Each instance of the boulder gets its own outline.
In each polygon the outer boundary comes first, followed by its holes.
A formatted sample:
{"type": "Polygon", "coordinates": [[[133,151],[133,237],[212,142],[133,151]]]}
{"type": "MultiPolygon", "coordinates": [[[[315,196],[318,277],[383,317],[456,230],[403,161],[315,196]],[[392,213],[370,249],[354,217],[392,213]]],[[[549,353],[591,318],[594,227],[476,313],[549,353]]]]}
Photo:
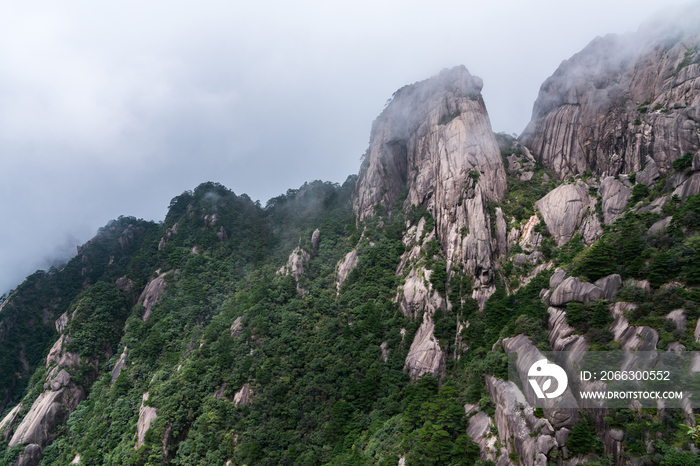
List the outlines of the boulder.
{"type": "Polygon", "coordinates": [[[411,380],[415,381],[422,375],[428,373],[436,377],[441,377],[445,369],[445,360],[444,353],[434,335],[434,323],[432,317],[432,312],[424,312],[423,316],[423,320],[415,336],[405,360],[404,369],[408,371],[411,380]]]}
{"type": "Polygon", "coordinates": [[[554,273],[550,278],[549,285],[552,290],[556,289],[564,280],[566,278],[566,274],[564,270],[557,268],[554,273]]]}
{"type": "Polygon", "coordinates": [[[685,309],[677,309],[670,312],[666,317],[666,319],[670,320],[675,324],[676,330],[681,331],[685,331],[687,320],[685,312],[685,309]]]}
{"type": "Polygon", "coordinates": [[[39,445],[33,444],[28,444],[19,456],[16,463],[14,463],[14,466],[38,466],[40,463],[43,455],[42,449],[39,445]]]}
{"type": "Polygon", "coordinates": [[[665,232],[672,219],[672,216],[669,216],[654,223],[649,229],[649,233],[653,235],[658,234],[665,232]]]}
{"type": "Polygon", "coordinates": [[[622,284],[622,277],[618,274],[613,274],[602,278],[594,282],[594,285],[600,288],[604,292],[605,298],[609,302],[613,302],[616,294],[618,290],[622,284]]]}
{"type": "Polygon", "coordinates": [[[602,201],[602,207],[604,222],[607,225],[611,225],[616,219],[620,217],[628,202],[632,194],[630,189],[619,181],[612,177],[606,177],[601,183],[599,191],[602,201]]]}
{"type": "Polygon", "coordinates": [[[605,293],[598,287],[590,283],[582,282],[578,277],[569,277],[562,282],[554,291],[550,299],[551,306],[562,306],[572,301],[586,303],[605,298],[605,293]]]}
{"type": "Polygon", "coordinates": [[[581,182],[570,184],[564,184],[550,192],[535,204],[536,208],[540,211],[549,231],[559,246],[563,245],[572,238],[588,212],[590,202],[587,185],[581,182]]]}
{"type": "Polygon", "coordinates": [[[658,170],[656,162],[650,157],[646,156],[644,169],[636,174],[636,182],[646,185],[647,187],[651,187],[656,181],[660,176],[659,170],[658,170]]]}

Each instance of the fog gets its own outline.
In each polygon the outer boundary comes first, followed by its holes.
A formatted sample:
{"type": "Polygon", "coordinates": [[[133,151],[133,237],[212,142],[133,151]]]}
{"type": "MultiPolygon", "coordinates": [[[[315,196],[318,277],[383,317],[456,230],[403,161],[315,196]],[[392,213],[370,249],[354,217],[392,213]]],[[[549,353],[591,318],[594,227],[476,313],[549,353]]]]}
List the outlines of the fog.
{"type": "MultiPolygon", "coordinates": [[[[436,75],[441,69],[462,64],[484,80],[483,96],[495,131],[520,133],[529,121],[539,86],[560,64],[600,34],[631,32],[663,6],[658,0],[592,0],[583,4],[557,0],[476,2],[472,1],[298,2],[151,1],[141,2],[127,0],[119,2],[0,2],[0,199],[4,208],[0,225],[0,294],[18,285],[26,275],[68,258],[101,227],[121,214],[162,221],[171,198],[206,181],[215,181],[261,202],[314,179],[341,182],[359,169],[359,159],[367,147],[371,123],[397,88],[436,75]]],[[[667,0],[664,5],[687,3],[667,0]]]]}

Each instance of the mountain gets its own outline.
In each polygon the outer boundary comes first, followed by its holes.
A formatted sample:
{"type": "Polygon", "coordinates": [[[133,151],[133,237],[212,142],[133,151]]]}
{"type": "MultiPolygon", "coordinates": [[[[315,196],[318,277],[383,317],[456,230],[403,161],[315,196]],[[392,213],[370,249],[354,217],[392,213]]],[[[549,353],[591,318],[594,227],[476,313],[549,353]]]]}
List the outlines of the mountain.
{"type": "MultiPolygon", "coordinates": [[[[529,125],[519,138],[493,133],[481,93],[482,81],[461,66],[399,89],[373,124],[359,173],[340,184],[313,181],[261,204],[216,183],[205,183],[172,199],[162,224],[122,216],[99,231],[64,268],[35,273],[0,303],[0,465],[395,465],[700,464],[694,430],[698,410],[689,403],[584,405],[579,390],[595,390],[598,382],[573,382],[561,400],[581,410],[549,403],[537,408],[527,371],[549,351],[558,352],[558,364],[576,373],[583,351],[623,351],[623,367],[635,367],[644,351],[659,359],[700,350],[700,145],[696,125],[699,29],[696,8],[689,8],[681,21],[657,18],[632,35],[598,38],[562,65],[543,85],[529,125]]],[[[700,358],[695,358],[672,388],[691,386],[700,374],[700,358]]]]}

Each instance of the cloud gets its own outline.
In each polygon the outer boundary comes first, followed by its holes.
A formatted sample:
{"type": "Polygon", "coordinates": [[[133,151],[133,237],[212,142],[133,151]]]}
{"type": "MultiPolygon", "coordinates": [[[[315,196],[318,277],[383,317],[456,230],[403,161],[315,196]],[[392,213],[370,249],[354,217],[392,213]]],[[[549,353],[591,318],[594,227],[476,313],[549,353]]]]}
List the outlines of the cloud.
{"type": "Polygon", "coordinates": [[[0,171],[3,176],[0,193],[4,208],[0,228],[0,293],[18,284],[25,275],[67,253],[66,243],[87,241],[104,223],[122,214],[161,220],[172,197],[205,181],[215,181],[262,201],[315,178],[340,182],[359,169],[359,158],[367,146],[371,124],[395,89],[438,73],[441,69],[462,64],[485,81],[483,92],[494,130],[519,133],[527,123],[540,85],[559,63],[584,47],[595,35],[633,30],[659,7],[657,0],[592,0],[583,8],[556,0],[476,2],[472,1],[288,2],[161,1],[141,2],[127,0],[120,2],[4,2],[0,7],[0,171]]]}

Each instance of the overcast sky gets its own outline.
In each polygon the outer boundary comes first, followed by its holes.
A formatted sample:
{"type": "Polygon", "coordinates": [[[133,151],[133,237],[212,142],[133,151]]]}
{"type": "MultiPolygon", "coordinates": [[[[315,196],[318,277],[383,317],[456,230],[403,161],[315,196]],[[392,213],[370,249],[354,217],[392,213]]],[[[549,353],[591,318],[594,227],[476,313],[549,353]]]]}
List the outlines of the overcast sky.
{"type": "Polygon", "coordinates": [[[367,147],[371,123],[397,88],[437,74],[441,69],[462,64],[484,80],[483,94],[494,130],[520,134],[527,123],[540,85],[560,64],[598,35],[632,31],[664,5],[687,3],[673,0],[590,0],[576,3],[559,0],[358,1],[346,2],[310,1],[83,1],[19,2],[0,0],[0,199],[5,207],[0,222],[0,294],[19,284],[27,274],[70,256],[103,225],[122,214],[162,221],[171,198],[206,181],[216,181],[262,202],[313,179],[341,182],[359,169],[359,159],[367,147]]]}

